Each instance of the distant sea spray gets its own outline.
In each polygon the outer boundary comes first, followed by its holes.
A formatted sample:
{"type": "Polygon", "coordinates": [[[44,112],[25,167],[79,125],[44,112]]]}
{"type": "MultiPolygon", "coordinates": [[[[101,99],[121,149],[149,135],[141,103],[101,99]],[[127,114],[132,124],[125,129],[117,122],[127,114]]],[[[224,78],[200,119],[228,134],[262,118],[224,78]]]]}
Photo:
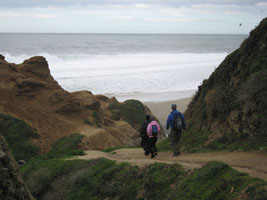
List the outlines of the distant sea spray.
{"type": "Polygon", "coordinates": [[[244,35],[133,35],[107,35],[103,34],[97,35],[83,34],[0,34],[0,40],[1,44],[0,51],[6,57],[7,61],[12,62],[19,63],[32,56],[39,55],[46,57],[52,74],[62,87],[69,91],[87,90],[91,91],[95,94],[104,94],[110,96],[116,96],[121,100],[137,97],[141,100],[151,101],[156,100],[168,100],[180,98],[174,95],[171,97],[166,96],[159,98],[160,93],[170,93],[180,92],[180,97],[184,97],[192,95],[202,81],[208,77],[226,56],[230,52],[237,48],[246,36],[244,35]],[[11,40],[15,36],[21,39],[17,39],[17,46],[14,41],[7,44],[5,37],[11,40]],[[145,97],[141,94],[154,94],[145,97]]]}

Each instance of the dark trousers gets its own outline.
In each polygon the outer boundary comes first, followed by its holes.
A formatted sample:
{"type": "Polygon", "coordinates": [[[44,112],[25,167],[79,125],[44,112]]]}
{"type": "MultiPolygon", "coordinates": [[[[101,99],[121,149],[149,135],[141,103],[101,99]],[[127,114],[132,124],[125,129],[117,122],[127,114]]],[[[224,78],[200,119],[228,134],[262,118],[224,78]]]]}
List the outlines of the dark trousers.
{"type": "Polygon", "coordinates": [[[143,136],[141,141],[141,145],[147,155],[149,152],[149,138],[146,134],[146,136],[143,136]]]}
{"type": "Polygon", "coordinates": [[[157,152],[156,143],[158,138],[156,137],[153,137],[149,138],[149,151],[151,154],[151,156],[155,154],[157,152]]]}
{"type": "Polygon", "coordinates": [[[177,130],[171,129],[170,135],[173,151],[174,155],[178,155],[176,154],[180,153],[179,147],[179,143],[181,135],[182,130],[177,130]]]}

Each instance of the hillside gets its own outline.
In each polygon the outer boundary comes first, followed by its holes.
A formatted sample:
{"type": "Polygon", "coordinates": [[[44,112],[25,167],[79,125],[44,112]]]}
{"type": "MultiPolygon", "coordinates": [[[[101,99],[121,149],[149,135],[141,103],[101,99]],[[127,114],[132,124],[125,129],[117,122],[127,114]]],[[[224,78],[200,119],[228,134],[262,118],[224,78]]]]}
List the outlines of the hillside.
{"type": "Polygon", "coordinates": [[[266,144],[267,136],[267,17],[250,33],[248,38],[241,44],[240,48],[228,55],[225,59],[216,69],[207,80],[204,80],[186,111],[185,116],[188,122],[188,135],[184,137],[183,142],[187,149],[196,150],[204,146],[214,149],[222,149],[231,144],[240,143],[234,147],[232,145],[232,150],[238,149],[247,150],[267,150],[266,144]]]}
{"type": "MultiPolygon", "coordinates": [[[[110,98],[100,95],[94,95],[88,91],[82,91],[70,93],[61,88],[51,75],[49,69],[48,64],[44,57],[37,56],[29,59],[18,65],[6,62],[4,56],[0,55],[0,110],[1,116],[9,115],[24,121],[37,132],[40,136],[33,139],[34,143],[41,147],[41,152],[46,152],[50,149],[52,144],[58,139],[75,133],[79,133],[85,136],[79,147],[83,149],[102,149],[113,146],[130,145],[137,144],[140,140],[138,130],[141,125],[146,113],[150,113],[149,109],[144,106],[140,101],[130,100],[120,104],[115,98],[110,98]]],[[[1,120],[1,129],[2,131],[8,122],[2,121],[10,118],[4,116],[1,120]]],[[[6,131],[9,127],[5,127],[6,131]]]]}

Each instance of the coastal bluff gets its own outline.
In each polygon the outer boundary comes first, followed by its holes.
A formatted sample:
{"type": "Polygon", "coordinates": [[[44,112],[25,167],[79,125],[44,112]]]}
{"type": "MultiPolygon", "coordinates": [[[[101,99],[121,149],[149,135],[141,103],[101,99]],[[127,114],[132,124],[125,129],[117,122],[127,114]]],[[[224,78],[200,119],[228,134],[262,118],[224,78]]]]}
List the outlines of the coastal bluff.
{"type": "Polygon", "coordinates": [[[114,146],[131,145],[137,145],[140,141],[138,130],[140,125],[146,114],[151,114],[149,109],[140,102],[135,100],[129,100],[119,104],[115,97],[111,98],[101,95],[93,95],[90,91],[67,92],[57,83],[51,75],[46,58],[39,56],[33,57],[20,64],[9,63],[5,60],[4,56],[0,55],[0,113],[14,117],[23,120],[38,133],[41,137],[31,140],[41,148],[41,152],[46,152],[50,150],[52,144],[60,138],[76,133],[84,135],[83,139],[80,145],[80,149],[96,149],[98,150],[114,146]]]}
{"type": "Polygon", "coordinates": [[[191,102],[186,111],[185,116],[188,121],[188,127],[190,132],[195,133],[196,139],[201,142],[191,142],[191,146],[196,147],[202,145],[207,146],[212,149],[229,148],[231,144],[231,150],[266,150],[267,128],[267,36],[267,19],[265,17],[255,29],[251,31],[249,37],[243,42],[239,48],[227,56],[224,61],[220,64],[207,80],[204,80],[191,102]]]}

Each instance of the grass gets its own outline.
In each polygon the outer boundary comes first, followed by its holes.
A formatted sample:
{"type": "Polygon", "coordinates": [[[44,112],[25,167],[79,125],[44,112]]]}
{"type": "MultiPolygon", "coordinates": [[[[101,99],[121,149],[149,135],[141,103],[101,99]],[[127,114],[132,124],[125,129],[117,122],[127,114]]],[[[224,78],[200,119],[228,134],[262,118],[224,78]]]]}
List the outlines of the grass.
{"type": "Polygon", "coordinates": [[[0,113],[0,135],[2,135],[6,140],[8,144],[10,150],[16,160],[23,160],[28,161],[33,158],[39,155],[40,151],[39,147],[31,142],[32,139],[35,139],[39,137],[39,136],[34,129],[33,129],[27,124],[23,121],[12,117],[11,116],[0,113]]]}
{"type": "Polygon", "coordinates": [[[222,138],[218,140],[215,140],[205,147],[207,150],[214,151],[263,151],[267,152],[267,138],[263,137],[250,137],[252,138],[242,139],[238,139],[234,141],[230,142],[226,140],[226,141],[222,138]]]}
{"type": "Polygon", "coordinates": [[[245,193],[249,196],[249,199],[259,200],[263,198],[266,194],[266,190],[265,188],[267,183],[265,181],[258,179],[250,178],[247,174],[238,172],[234,170],[226,164],[218,162],[210,162],[205,166],[201,168],[196,170],[190,175],[185,178],[179,186],[179,190],[175,191],[172,195],[172,199],[189,200],[187,199],[210,200],[216,200],[233,199],[238,197],[245,193]],[[252,193],[249,192],[251,189],[252,193]],[[252,188],[257,188],[256,190],[252,188]]]}
{"type": "Polygon", "coordinates": [[[172,165],[157,163],[148,166],[142,169],[135,166],[125,163],[116,164],[116,162],[102,158],[95,160],[74,160],[52,159],[45,162],[41,162],[34,168],[32,164],[27,164],[22,171],[27,184],[36,199],[55,199],[57,198],[70,200],[89,199],[99,200],[104,199],[143,199],[152,200],[171,199],[192,200],[190,199],[207,200],[234,199],[243,194],[247,195],[252,199],[258,200],[263,199],[267,193],[266,189],[267,185],[265,181],[258,179],[250,178],[247,174],[238,172],[234,170],[226,164],[218,162],[210,162],[205,166],[190,173],[186,172],[180,165],[172,164],[172,165]]]}
{"type": "MultiPolygon", "coordinates": [[[[218,162],[212,162],[203,167],[192,172],[186,171],[182,166],[175,164],[170,164],[156,163],[143,168],[139,168],[126,163],[122,163],[118,164],[114,161],[108,160],[103,158],[94,160],[71,160],[65,159],[83,152],[79,150],[79,144],[82,139],[81,134],[74,134],[69,136],[59,139],[53,146],[50,152],[31,160],[25,165],[21,169],[25,182],[33,195],[37,199],[60,199],[73,200],[86,199],[90,200],[115,199],[145,199],[149,200],[174,199],[203,199],[207,200],[234,199],[244,194],[248,195],[252,199],[257,200],[264,199],[266,194],[267,183],[262,180],[250,178],[247,174],[241,173],[234,170],[226,164],[218,162]]],[[[158,146],[164,150],[169,142],[168,140],[163,142],[162,147],[158,146]]],[[[108,152],[112,151],[116,148],[104,150],[108,152]]]]}
{"type": "Polygon", "coordinates": [[[74,134],[61,138],[55,142],[52,146],[51,151],[47,154],[50,155],[52,156],[50,157],[60,157],[78,155],[83,155],[83,151],[81,150],[79,150],[79,145],[81,142],[84,136],[78,133],[74,133],[74,134]]]}
{"type": "Polygon", "coordinates": [[[164,139],[160,141],[156,144],[157,149],[159,152],[172,151],[171,145],[171,141],[170,138],[165,138],[167,139],[164,139]]]}
{"type": "MultiPolygon", "coordinates": [[[[181,150],[192,153],[197,152],[207,152],[230,151],[262,151],[267,152],[267,137],[252,137],[244,138],[240,137],[238,138],[231,135],[226,135],[218,139],[213,141],[208,144],[206,142],[210,133],[206,133],[189,129],[182,133],[182,136],[180,142],[181,150]]],[[[167,151],[172,151],[171,140],[168,138],[157,143],[157,149],[162,152],[167,151]]]]}

